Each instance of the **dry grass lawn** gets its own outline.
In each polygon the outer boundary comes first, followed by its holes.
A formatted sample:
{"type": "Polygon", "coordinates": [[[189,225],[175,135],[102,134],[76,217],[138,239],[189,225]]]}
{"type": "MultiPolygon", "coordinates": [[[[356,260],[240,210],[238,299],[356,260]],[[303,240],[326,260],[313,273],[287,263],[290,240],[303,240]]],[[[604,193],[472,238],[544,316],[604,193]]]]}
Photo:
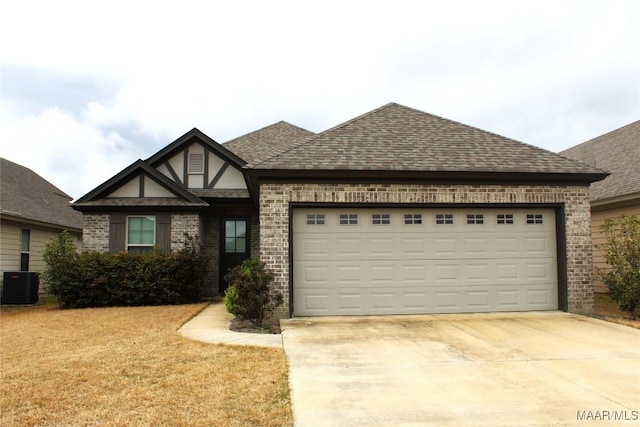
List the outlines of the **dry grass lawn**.
{"type": "Polygon", "coordinates": [[[0,426],[289,426],[293,421],[288,384],[288,370],[284,350],[278,349],[215,345],[193,341],[176,334],[178,327],[205,307],[200,305],[68,310],[58,310],[55,305],[49,304],[30,308],[2,310],[0,320],[0,426]]]}

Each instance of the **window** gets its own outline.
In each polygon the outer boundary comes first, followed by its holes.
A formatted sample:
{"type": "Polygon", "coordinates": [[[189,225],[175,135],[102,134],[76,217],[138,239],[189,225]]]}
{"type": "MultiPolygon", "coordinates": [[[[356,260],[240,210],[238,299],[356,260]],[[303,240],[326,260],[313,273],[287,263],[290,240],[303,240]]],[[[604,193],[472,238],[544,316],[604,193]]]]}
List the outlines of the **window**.
{"type": "Polygon", "coordinates": [[[453,224],[453,214],[437,214],[436,217],[436,224],[440,225],[441,224],[453,224]]]}
{"type": "Polygon", "coordinates": [[[156,220],[155,216],[129,216],[127,219],[127,251],[134,253],[147,253],[152,252],[155,243],[156,227],[156,220]]]}
{"type": "Polygon", "coordinates": [[[482,224],[484,223],[484,219],[483,214],[468,214],[467,217],[467,224],[482,224]]]}
{"type": "Polygon", "coordinates": [[[527,224],[543,224],[543,215],[541,214],[527,214],[527,224]]]}
{"type": "Polygon", "coordinates": [[[29,271],[30,244],[30,229],[21,229],[21,235],[20,258],[20,271],[29,271]]]}
{"type": "Polygon", "coordinates": [[[225,220],[225,253],[243,253],[247,252],[247,221],[243,220],[225,220]]]}
{"type": "Polygon", "coordinates": [[[339,224],[342,225],[357,225],[358,221],[357,214],[340,214],[339,219],[339,224]]]}
{"type": "Polygon", "coordinates": [[[204,174],[204,153],[190,153],[188,156],[188,174],[204,174]]]}
{"type": "Polygon", "coordinates": [[[404,221],[406,225],[411,225],[422,224],[422,215],[420,214],[405,214],[404,217],[404,221]]]}
{"type": "Polygon", "coordinates": [[[497,224],[514,224],[513,214],[498,214],[497,217],[497,224]]]}
{"type": "Polygon", "coordinates": [[[324,225],[325,223],[325,218],[324,214],[308,214],[306,217],[306,224],[309,225],[324,225]]]}
{"type": "Polygon", "coordinates": [[[390,223],[390,214],[373,214],[372,217],[372,224],[375,225],[389,225],[390,223]]]}

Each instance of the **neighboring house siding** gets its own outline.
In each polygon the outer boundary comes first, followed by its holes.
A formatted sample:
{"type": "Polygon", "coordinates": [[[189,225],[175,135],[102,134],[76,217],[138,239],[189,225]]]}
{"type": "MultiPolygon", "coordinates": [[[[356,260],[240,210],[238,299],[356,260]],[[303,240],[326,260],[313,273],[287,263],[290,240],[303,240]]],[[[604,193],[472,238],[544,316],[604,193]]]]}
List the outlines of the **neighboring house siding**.
{"type": "Polygon", "coordinates": [[[275,274],[274,288],[285,295],[285,304],[273,315],[278,318],[289,317],[290,236],[289,231],[290,204],[294,202],[361,205],[374,204],[514,204],[560,204],[564,206],[565,220],[568,303],[568,312],[589,314],[593,312],[592,264],[588,186],[532,186],[460,185],[378,184],[292,184],[262,183],[260,187],[260,221],[261,225],[260,258],[275,274]]]}
{"type": "Polygon", "coordinates": [[[606,240],[604,234],[600,231],[600,227],[606,218],[615,219],[623,214],[630,215],[634,215],[640,218],[640,205],[637,206],[618,208],[601,211],[593,211],[591,217],[593,252],[594,274],[594,284],[596,292],[608,292],[608,290],[598,276],[598,270],[607,270],[609,267],[605,260],[603,251],[600,249],[600,245],[604,244],[606,240]]]}
{"type": "MultiPolygon", "coordinates": [[[[47,242],[59,235],[62,231],[25,223],[9,222],[2,221],[0,224],[0,283],[3,283],[4,271],[20,271],[21,233],[21,229],[30,229],[29,271],[34,272],[43,273],[47,267],[42,256],[47,242]]],[[[80,251],[82,248],[82,242],[80,233],[71,233],[75,244],[80,251]]],[[[46,284],[40,276],[40,288],[41,292],[46,290],[46,284]]]]}
{"type": "MultiPolygon", "coordinates": [[[[0,269],[2,272],[7,271],[17,271],[20,267],[20,234],[21,226],[13,224],[8,224],[3,221],[0,224],[0,269]]],[[[1,276],[0,280],[3,280],[1,276]]]]}

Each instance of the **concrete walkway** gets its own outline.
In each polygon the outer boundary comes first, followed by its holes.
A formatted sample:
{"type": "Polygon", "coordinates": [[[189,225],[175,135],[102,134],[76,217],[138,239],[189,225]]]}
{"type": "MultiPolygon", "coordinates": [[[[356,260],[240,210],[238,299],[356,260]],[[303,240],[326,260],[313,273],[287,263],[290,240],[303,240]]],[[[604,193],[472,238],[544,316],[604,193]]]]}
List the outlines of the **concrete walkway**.
{"type": "Polygon", "coordinates": [[[226,308],[222,302],[214,302],[193,318],[184,324],[178,331],[181,335],[195,340],[212,343],[218,343],[234,345],[260,346],[269,347],[283,347],[282,336],[279,334],[259,334],[236,332],[229,330],[229,322],[233,319],[233,315],[227,312],[226,308]]]}

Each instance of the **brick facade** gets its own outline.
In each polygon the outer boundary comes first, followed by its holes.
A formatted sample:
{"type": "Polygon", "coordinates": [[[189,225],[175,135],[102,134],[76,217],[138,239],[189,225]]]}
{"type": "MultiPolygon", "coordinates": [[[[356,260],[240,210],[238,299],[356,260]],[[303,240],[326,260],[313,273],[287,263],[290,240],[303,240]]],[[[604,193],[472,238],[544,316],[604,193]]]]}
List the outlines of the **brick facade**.
{"type": "Polygon", "coordinates": [[[109,214],[89,214],[85,213],[83,216],[84,221],[83,230],[83,251],[90,252],[90,251],[103,252],[109,252],[109,236],[110,218],[109,214]]]}
{"type": "Polygon", "coordinates": [[[171,250],[172,252],[180,250],[184,247],[185,238],[185,234],[200,239],[202,232],[200,218],[199,214],[171,214],[171,221],[170,231],[171,237],[171,250]]]}
{"type": "Polygon", "coordinates": [[[261,183],[260,188],[260,258],[275,274],[274,288],[285,295],[285,303],[274,315],[278,318],[289,317],[290,226],[289,221],[291,203],[346,204],[422,204],[426,205],[443,203],[450,204],[537,204],[562,205],[564,209],[566,248],[567,294],[568,312],[588,314],[593,312],[592,262],[590,228],[590,210],[587,186],[479,185],[430,185],[408,184],[301,184],[261,183]]]}

